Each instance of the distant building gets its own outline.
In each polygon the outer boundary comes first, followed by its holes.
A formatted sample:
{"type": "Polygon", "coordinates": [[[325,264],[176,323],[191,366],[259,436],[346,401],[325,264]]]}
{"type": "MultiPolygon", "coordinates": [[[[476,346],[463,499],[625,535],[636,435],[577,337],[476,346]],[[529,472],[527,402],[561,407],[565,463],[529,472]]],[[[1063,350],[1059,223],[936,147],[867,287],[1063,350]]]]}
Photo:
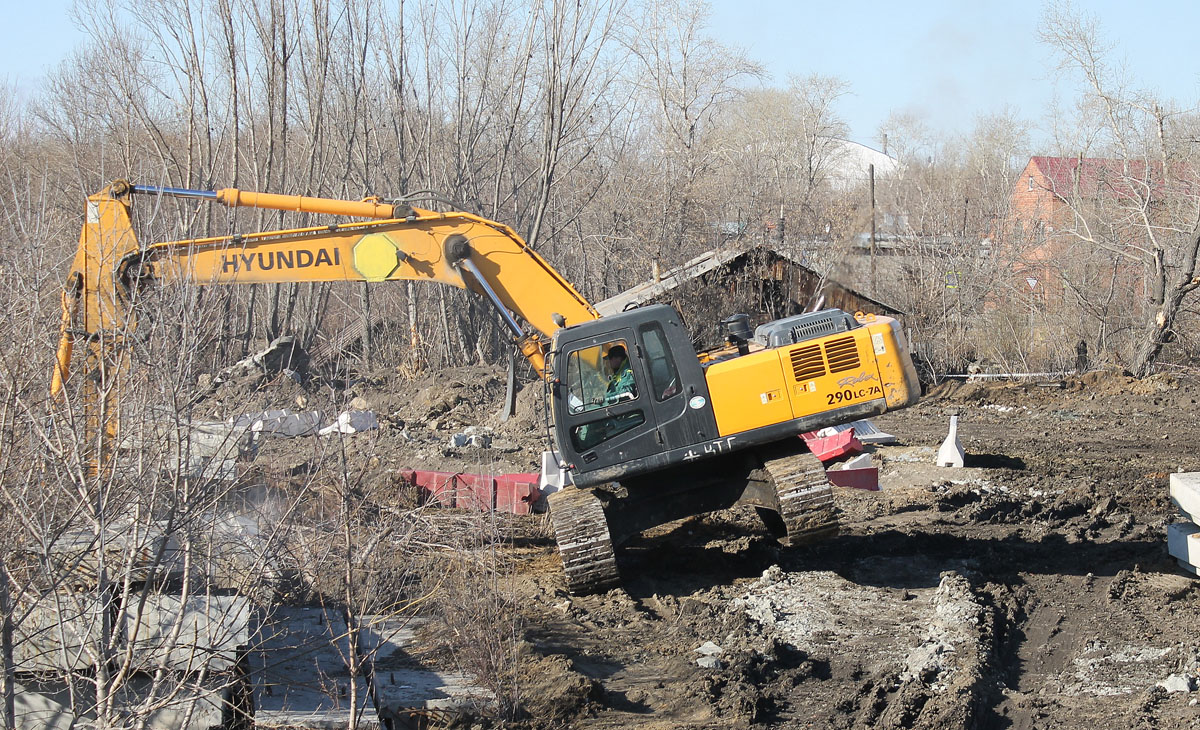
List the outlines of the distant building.
{"type": "Polygon", "coordinates": [[[825,175],[832,189],[842,191],[869,184],[869,169],[873,165],[876,179],[894,174],[899,170],[900,164],[897,159],[863,144],[846,140],[836,139],[834,143],[825,175]]]}
{"type": "MultiPolygon", "coordinates": [[[[1116,207],[1139,206],[1142,199],[1150,200],[1149,213],[1153,219],[1157,201],[1163,198],[1161,168],[1141,161],[1101,158],[1035,156],[1031,158],[1017,180],[1010,198],[1010,216],[1004,238],[1015,253],[1016,271],[1042,300],[1059,300],[1063,293],[1063,273],[1066,268],[1077,268],[1088,262],[1095,267],[1095,258],[1108,255],[1092,246],[1081,248],[1081,240],[1070,232],[1078,225],[1121,219],[1111,213],[1116,207]]],[[[1121,274],[1129,286],[1138,286],[1139,272],[1130,270],[1129,264],[1108,256],[1112,260],[1107,271],[1121,274]]],[[[1146,235],[1145,228],[1134,221],[1120,233],[1126,245],[1146,235]]]]}

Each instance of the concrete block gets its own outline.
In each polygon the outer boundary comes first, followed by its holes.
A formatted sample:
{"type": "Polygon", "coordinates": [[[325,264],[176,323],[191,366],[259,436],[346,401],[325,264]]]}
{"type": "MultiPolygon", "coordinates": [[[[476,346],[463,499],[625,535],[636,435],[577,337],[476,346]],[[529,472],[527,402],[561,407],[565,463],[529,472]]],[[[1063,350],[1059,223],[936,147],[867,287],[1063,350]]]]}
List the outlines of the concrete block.
{"type": "Polygon", "coordinates": [[[14,636],[14,663],[18,672],[35,673],[85,670],[95,666],[94,651],[102,636],[105,603],[94,593],[64,593],[47,594],[33,602],[18,605],[14,636]]]}
{"type": "Polygon", "coordinates": [[[351,725],[351,696],[359,728],[381,728],[379,716],[369,696],[369,678],[365,663],[351,690],[347,663],[352,651],[345,622],[339,613],[318,608],[280,608],[273,612],[263,624],[258,651],[252,652],[250,659],[256,727],[343,728],[351,725]]]}
{"type": "MultiPolygon", "coordinates": [[[[226,726],[227,719],[232,716],[230,704],[230,685],[225,677],[215,677],[199,688],[189,684],[181,685],[169,678],[156,687],[149,677],[135,675],[117,689],[113,698],[113,707],[119,727],[136,727],[140,718],[144,718],[146,730],[214,730],[226,726]]],[[[76,681],[73,693],[64,682],[27,680],[16,685],[15,707],[16,727],[20,730],[40,730],[47,727],[56,730],[74,730],[94,726],[96,718],[94,686],[87,681],[76,681]]]]}
{"type": "Polygon", "coordinates": [[[1190,523],[1177,523],[1169,526],[1167,531],[1168,551],[1171,556],[1176,558],[1182,568],[1192,573],[1200,575],[1200,526],[1190,523]]]}
{"type": "Polygon", "coordinates": [[[208,680],[205,686],[198,688],[186,682],[180,683],[169,680],[155,688],[149,676],[134,676],[123,687],[116,701],[123,714],[131,718],[146,717],[147,721],[145,727],[149,730],[216,730],[226,726],[226,715],[230,715],[230,687],[227,676],[218,675],[208,680]]]}
{"type": "Polygon", "coordinates": [[[144,601],[126,607],[123,618],[126,639],[133,644],[136,666],[143,671],[151,671],[161,665],[169,669],[186,673],[197,672],[207,667],[210,672],[222,672],[234,666],[250,640],[250,624],[251,610],[249,600],[242,596],[189,596],[186,600],[179,596],[150,593],[144,601]]]}
{"type": "Polygon", "coordinates": [[[1200,472],[1192,472],[1190,473],[1175,473],[1170,475],[1170,483],[1169,492],[1172,503],[1193,523],[1200,524],[1200,472]]]}
{"type": "Polygon", "coordinates": [[[62,534],[50,548],[51,567],[64,578],[68,586],[74,588],[95,586],[101,551],[110,576],[121,574],[128,568],[134,583],[181,575],[182,567],[176,535],[167,533],[165,523],[155,522],[138,523],[129,518],[112,521],[100,531],[89,528],[69,531],[62,534]]]}
{"type": "Polygon", "coordinates": [[[1194,679],[1183,674],[1172,674],[1164,680],[1157,682],[1156,686],[1161,687],[1168,693],[1190,692],[1195,690],[1195,684],[1194,679]]]}
{"type": "Polygon", "coordinates": [[[17,730],[73,730],[77,719],[69,706],[65,704],[57,697],[39,692],[18,682],[15,686],[15,725],[17,730]]]}

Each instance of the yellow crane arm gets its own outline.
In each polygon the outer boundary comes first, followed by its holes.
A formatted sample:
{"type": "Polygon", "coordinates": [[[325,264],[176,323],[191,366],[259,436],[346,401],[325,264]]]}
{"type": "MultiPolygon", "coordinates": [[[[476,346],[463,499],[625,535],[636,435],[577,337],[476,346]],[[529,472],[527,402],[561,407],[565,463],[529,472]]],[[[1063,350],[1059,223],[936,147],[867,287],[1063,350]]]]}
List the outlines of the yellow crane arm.
{"type": "Polygon", "coordinates": [[[523,352],[540,373],[544,372],[546,349],[556,328],[595,319],[600,315],[582,295],[508,226],[464,212],[441,213],[375,201],[353,201],[247,192],[234,189],[194,191],[138,187],[119,180],[88,200],[88,213],[63,299],[63,321],[52,391],[57,393],[68,374],[73,340],[80,333],[92,341],[106,333],[115,338],[135,324],[128,305],[139,280],[189,281],[201,284],[238,284],[262,282],[381,281],[417,280],[434,281],[474,291],[490,299],[507,323],[523,352]],[[131,194],[141,192],[203,198],[231,206],[292,210],[377,220],[138,245],[130,220],[131,194]],[[70,327],[82,306],[82,333],[70,327]]]}

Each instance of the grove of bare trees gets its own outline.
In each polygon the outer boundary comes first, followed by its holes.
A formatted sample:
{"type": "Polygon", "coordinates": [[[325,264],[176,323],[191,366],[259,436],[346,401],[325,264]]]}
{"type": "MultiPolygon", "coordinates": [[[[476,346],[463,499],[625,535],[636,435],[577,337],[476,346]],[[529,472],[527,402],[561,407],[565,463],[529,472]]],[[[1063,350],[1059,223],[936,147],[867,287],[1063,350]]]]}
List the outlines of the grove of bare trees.
{"type": "MultiPolygon", "coordinates": [[[[77,652],[51,660],[97,728],[144,724],[184,695],[232,680],[178,669],[177,653],[136,651],[122,636],[167,579],[188,598],[247,592],[281,565],[252,561],[219,587],[211,583],[229,484],[190,467],[186,436],[200,380],[285,333],[334,362],[333,381],[386,366],[406,372],[501,360],[510,344],[489,309],[469,294],[431,286],[323,284],[181,287],[149,292],[138,301],[139,331],[127,334],[136,376],[122,383],[122,422],[140,423],[139,460],[91,470],[78,382],[57,402],[47,396],[59,320],[59,294],[83,218],[85,198],[115,179],[197,189],[226,187],[353,199],[417,194],[420,205],[461,208],[511,225],[591,300],[602,300],[715,247],[766,244],[900,311],[928,375],[981,363],[1006,371],[1071,369],[1084,342],[1093,365],[1126,368],[1138,375],[1188,364],[1200,341],[1186,334],[1200,285],[1200,116],[1146,93],[1120,73],[1095,21],[1065,3],[1048,6],[1041,33],[1069,76],[1084,82],[1071,112],[1028,121],[1006,108],[983,117],[965,137],[938,136],[935,119],[895,114],[878,130],[897,171],[872,180],[864,168],[846,177],[838,103],[853,83],[813,73],[775,80],[743,52],[712,40],[704,3],[687,0],[215,0],[101,0],[77,7],[87,38],[31,95],[0,94],[0,180],[9,200],[0,214],[0,334],[0,650],[6,726],[13,726],[17,646],[45,615],[70,616],[89,630],[51,643],[77,652]],[[1015,225],[1011,197],[1022,168],[1034,154],[1111,160],[1119,175],[1101,196],[1060,190],[1068,222],[1051,231],[1015,225]],[[1029,252],[1054,250],[1055,297],[1032,293],[1025,283],[1029,252]],[[135,707],[122,696],[136,671],[152,684],[135,707]],[[1053,129],[1053,141],[1033,148],[1034,129],[1053,129]]],[[[266,525],[310,521],[316,528],[260,536],[312,590],[339,606],[352,633],[357,619],[422,600],[407,565],[386,559],[398,546],[424,545],[420,512],[393,509],[331,445],[297,497],[271,497],[266,525]]],[[[203,204],[142,198],[135,212],[140,237],[152,241],[307,225],[308,215],[225,209],[203,204]]],[[[499,648],[474,663],[501,665],[499,648]]],[[[495,567],[462,569],[496,580],[495,567]]]]}

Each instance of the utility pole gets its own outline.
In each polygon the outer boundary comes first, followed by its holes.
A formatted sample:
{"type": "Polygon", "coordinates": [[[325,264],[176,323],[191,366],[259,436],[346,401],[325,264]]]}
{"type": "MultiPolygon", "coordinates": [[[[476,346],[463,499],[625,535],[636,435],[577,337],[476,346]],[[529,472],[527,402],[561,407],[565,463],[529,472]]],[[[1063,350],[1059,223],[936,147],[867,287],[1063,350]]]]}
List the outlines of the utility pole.
{"type": "Polygon", "coordinates": [[[875,187],[875,169],[873,164],[869,164],[868,169],[869,176],[871,223],[870,236],[870,289],[873,297],[878,297],[877,284],[876,253],[876,210],[875,187]]]}

